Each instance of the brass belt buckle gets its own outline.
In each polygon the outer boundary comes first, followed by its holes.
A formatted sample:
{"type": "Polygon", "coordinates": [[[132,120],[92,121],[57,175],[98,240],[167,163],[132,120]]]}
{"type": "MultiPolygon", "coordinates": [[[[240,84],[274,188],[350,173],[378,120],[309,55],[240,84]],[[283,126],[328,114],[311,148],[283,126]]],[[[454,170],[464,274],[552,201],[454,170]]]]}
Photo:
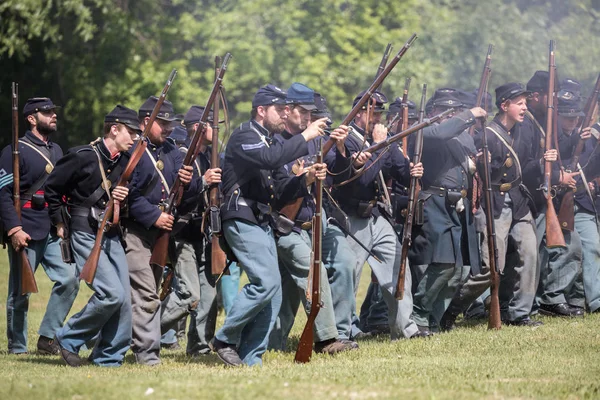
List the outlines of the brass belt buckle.
{"type": "Polygon", "coordinates": [[[510,183],[504,183],[500,185],[499,188],[501,192],[505,192],[509,191],[512,187],[512,184],[510,183]]]}
{"type": "Polygon", "coordinates": [[[307,231],[312,229],[312,222],[310,221],[306,221],[308,222],[303,222],[301,225],[301,229],[307,231]]]}
{"type": "Polygon", "coordinates": [[[462,198],[466,198],[467,194],[467,190],[466,189],[462,189],[460,192],[460,193],[462,197],[462,198]]]}

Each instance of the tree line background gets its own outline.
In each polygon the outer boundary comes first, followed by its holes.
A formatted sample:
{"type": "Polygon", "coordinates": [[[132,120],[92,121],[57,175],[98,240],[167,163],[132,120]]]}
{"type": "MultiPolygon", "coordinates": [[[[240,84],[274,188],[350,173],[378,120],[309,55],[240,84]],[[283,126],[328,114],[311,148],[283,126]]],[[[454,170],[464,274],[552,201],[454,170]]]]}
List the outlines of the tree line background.
{"type": "MultiPolygon", "coordinates": [[[[119,103],[137,109],[149,95],[158,95],[172,68],[178,68],[178,75],[168,96],[178,113],[183,113],[193,104],[203,104],[207,99],[214,77],[214,57],[229,52],[234,55],[224,80],[234,125],[248,118],[252,96],[260,86],[271,82],[285,88],[295,81],[304,83],[326,96],[336,122],[350,110],[353,97],[370,85],[387,42],[394,43],[394,55],[414,31],[420,37],[381,87],[390,100],[400,95],[407,77],[412,77],[411,98],[418,104],[421,84],[427,83],[431,94],[436,87],[456,87],[471,90],[477,88],[488,43],[494,44],[490,90],[509,81],[526,82],[537,69],[547,69],[549,39],[557,40],[556,56],[559,78],[572,77],[584,83],[584,94],[590,91],[600,69],[597,58],[600,47],[600,0],[320,0],[2,0],[0,7],[0,146],[10,143],[11,80],[20,83],[20,110],[28,97],[48,96],[64,107],[59,112],[59,132],[56,141],[67,147],[87,142],[100,135],[104,115],[119,103]]],[[[21,119],[21,132],[25,131],[25,122],[21,119]]]]}

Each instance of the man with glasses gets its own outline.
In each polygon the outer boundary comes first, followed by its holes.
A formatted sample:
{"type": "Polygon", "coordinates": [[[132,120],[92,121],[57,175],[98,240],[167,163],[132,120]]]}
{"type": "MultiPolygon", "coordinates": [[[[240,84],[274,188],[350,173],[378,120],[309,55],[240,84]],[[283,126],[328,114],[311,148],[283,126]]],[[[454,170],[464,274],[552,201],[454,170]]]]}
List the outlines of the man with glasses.
{"type": "Polygon", "coordinates": [[[4,232],[10,239],[11,244],[8,249],[10,267],[7,306],[7,330],[9,354],[27,354],[27,315],[29,294],[21,293],[21,278],[20,265],[17,251],[24,248],[31,267],[35,270],[40,263],[54,284],[39,331],[40,336],[37,345],[38,355],[58,355],[59,349],[53,338],[62,325],[78,293],[79,285],[75,270],[75,265],[63,262],[60,249],[59,238],[51,224],[44,196],[46,181],[55,164],[62,156],[62,149],[50,139],[57,129],[56,107],[50,98],[30,98],[24,106],[23,113],[29,125],[29,129],[19,141],[19,157],[21,220],[16,213],[13,196],[13,179],[12,146],[7,146],[0,155],[0,218],[4,225],[4,232]]]}

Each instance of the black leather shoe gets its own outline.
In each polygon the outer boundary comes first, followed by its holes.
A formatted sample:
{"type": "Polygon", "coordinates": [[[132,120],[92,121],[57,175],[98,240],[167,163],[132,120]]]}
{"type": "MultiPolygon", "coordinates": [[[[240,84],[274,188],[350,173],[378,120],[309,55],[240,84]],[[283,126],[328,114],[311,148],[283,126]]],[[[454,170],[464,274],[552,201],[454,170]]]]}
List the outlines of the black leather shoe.
{"type": "Polygon", "coordinates": [[[176,350],[180,350],[182,349],[178,341],[173,343],[168,343],[162,344],[161,342],[161,349],[176,351],[176,350]]]}
{"type": "Polygon", "coordinates": [[[222,342],[213,337],[213,339],[209,342],[209,346],[212,351],[216,353],[220,360],[224,362],[226,365],[233,366],[242,366],[243,362],[236,351],[235,346],[227,343],[222,342]]]}
{"type": "Polygon", "coordinates": [[[579,317],[583,316],[583,312],[579,311],[579,312],[573,309],[566,303],[562,303],[558,304],[540,304],[539,309],[540,314],[555,317],[579,317]]]}
{"type": "Polygon", "coordinates": [[[569,304],[569,308],[570,308],[574,317],[583,317],[585,312],[584,308],[583,307],[575,306],[569,304]]]}
{"type": "Polygon", "coordinates": [[[443,331],[450,331],[454,329],[455,327],[456,320],[458,316],[458,315],[449,312],[445,312],[440,322],[440,329],[443,331]]]}
{"type": "Polygon", "coordinates": [[[63,348],[57,340],[54,340],[54,341],[60,349],[60,353],[63,359],[66,363],[68,365],[72,367],[80,367],[86,364],[86,362],[77,354],[69,351],[63,348]]]}
{"type": "Polygon", "coordinates": [[[518,326],[531,327],[535,327],[543,325],[543,322],[537,320],[533,320],[528,317],[524,318],[522,318],[514,321],[508,320],[504,321],[505,325],[518,326]]]}
{"type": "Polygon", "coordinates": [[[40,336],[37,343],[37,353],[41,355],[58,355],[60,351],[57,341],[44,336],[40,336]]]}

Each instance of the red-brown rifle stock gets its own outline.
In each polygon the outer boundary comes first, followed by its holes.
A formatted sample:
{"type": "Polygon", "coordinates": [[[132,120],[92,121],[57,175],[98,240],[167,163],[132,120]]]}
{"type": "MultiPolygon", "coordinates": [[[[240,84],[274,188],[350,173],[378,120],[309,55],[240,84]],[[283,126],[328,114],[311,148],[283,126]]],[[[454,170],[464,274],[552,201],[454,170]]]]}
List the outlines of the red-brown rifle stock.
{"type": "MultiPolygon", "coordinates": [[[[499,300],[499,293],[500,279],[497,267],[497,262],[498,258],[495,228],[494,209],[491,181],[490,159],[486,128],[486,121],[483,119],[482,124],[483,137],[482,135],[483,193],[485,208],[486,226],[488,253],[488,260],[490,271],[491,288],[489,317],[488,324],[488,329],[501,329],[501,320],[499,300]]],[[[491,56],[493,49],[493,45],[489,44],[488,50],[477,96],[477,101],[476,106],[480,106],[489,83],[491,72],[491,56]]]]}
{"type": "MultiPolygon", "coordinates": [[[[395,298],[402,301],[404,294],[404,286],[407,260],[408,256],[408,252],[412,243],[412,228],[416,201],[419,195],[420,189],[419,179],[411,176],[409,187],[409,192],[407,208],[407,213],[403,229],[402,238],[401,262],[395,292],[395,298]]],[[[421,162],[421,158],[423,145],[423,133],[420,129],[416,135],[414,153],[412,163],[416,165],[421,162]]],[[[427,84],[423,85],[419,114],[419,124],[423,123],[425,110],[427,90],[427,84]]]]}
{"type": "MultiPolygon", "coordinates": [[[[225,270],[226,264],[226,256],[219,243],[219,236],[222,232],[220,213],[220,190],[218,184],[213,184],[209,191],[209,214],[211,233],[211,270],[213,275],[220,275],[225,270]]],[[[218,150],[219,136],[219,107],[221,95],[214,101],[213,110],[212,140],[211,155],[211,168],[219,168],[219,154],[218,150]]],[[[221,62],[221,57],[217,56],[215,59],[215,79],[219,74],[219,69],[221,62]]],[[[219,93],[223,88],[219,87],[219,93]]]]}
{"type": "MultiPolygon", "coordinates": [[[[118,181],[116,185],[123,187],[127,185],[135,168],[145,152],[147,145],[146,139],[151,128],[157,116],[176,75],[177,71],[173,69],[154,108],[142,135],[135,146],[128,163],[118,181]]],[[[91,285],[95,277],[101,250],[103,237],[110,218],[116,213],[115,208],[115,201],[108,202],[108,204],[98,228],[94,245],[88,258],[85,263],[80,275],[80,279],[91,285]]],[[[113,219],[113,223],[119,222],[113,219]]]]}
{"type": "MultiPolygon", "coordinates": [[[[570,188],[565,191],[562,198],[560,209],[559,208],[558,218],[561,228],[570,231],[574,230],[574,190],[570,188]]],[[[600,74],[599,74],[593,91],[591,95],[588,99],[585,108],[585,116],[581,126],[581,130],[591,126],[595,122],[594,115],[595,110],[598,103],[598,97],[600,94],[600,74]]],[[[571,158],[570,163],[566,169],[566,172],[574,172],[578,170],[579,159],[584,148],[585,141],[579,137],[576,147],[571,158]]]]}
{"type": "MultiPolygon", "coordinates": [[[[13,193],[14,205],[18,219],[21,220],[20,182],[20,166],[19,139],[18,120],[19,116],[18,109],[18,84],[13,81],[12,86],[12,141],[13,181],[13,193]]],[[[24,295],[31,293],[37,293],[38,289],[33,270],[26,253],[25,248],[16,250],[17,256],[17,261],[19,264],[21,276],[21,294],[24,295]]]]}
{"type": "MultiPolygon", "coordinates": [[[[316,179],[315,184],[316,188],[315,195],[315,214],[312,220],[312,246],[311,265],[307,283],[308,284],[306,293],[307,299],[311,304],[311,308],[308,319],[301,336],[295,356],[295,362],[301,363],[305,363],[309,362],[312,354],[313,342],[313,333],[315,320],[322,305],[320,297],[320,280],[322,248],[322,205],[323,181],[316,179]]],[[[323,163],[322,144],[318,153],[316,163],[323,163]]]]}
{"type": "MultiPolygon", "coordinates": [[[[541,187],[547,200],[546,217],[546,246],[550,248],[555,247],[566,247],[564,237],[553,205],[551,180],[552,170],[552,164],[549,160],[544,162],[544,182],[541,187]]],[[[552,149],[554,130],[553,120],[555,117],[554,112],[556,71],[555,60],[554,40],[551,40],[549,47],[549,82],[547,100],[546,139],[545,137],[545,150],[548,151],[552,149]]]]}
{"type": "MultiPolygon", "coordinates": [[[[213,104],[218,95],[222,80],[231,57],[231,53],[227,53],[219,70],[219,74],[215,80],[214,84],[197,128],[183,162],[183,166],[188,166],[192,164],[197,156],[203,139],[205,135],[209,114],[213,104]]],[[[162,273],[167,261],[170,231],[164,230],[160,230],[154,246],[150,260],[150,266],[152,267],[157,284],[162,276],[162,273]]],[[[180,202],[182,197],[184,188],[178,175],[173,185],[168,198],[164,204],[164,212],[168,214],[172,214],[180,202]]]]}

